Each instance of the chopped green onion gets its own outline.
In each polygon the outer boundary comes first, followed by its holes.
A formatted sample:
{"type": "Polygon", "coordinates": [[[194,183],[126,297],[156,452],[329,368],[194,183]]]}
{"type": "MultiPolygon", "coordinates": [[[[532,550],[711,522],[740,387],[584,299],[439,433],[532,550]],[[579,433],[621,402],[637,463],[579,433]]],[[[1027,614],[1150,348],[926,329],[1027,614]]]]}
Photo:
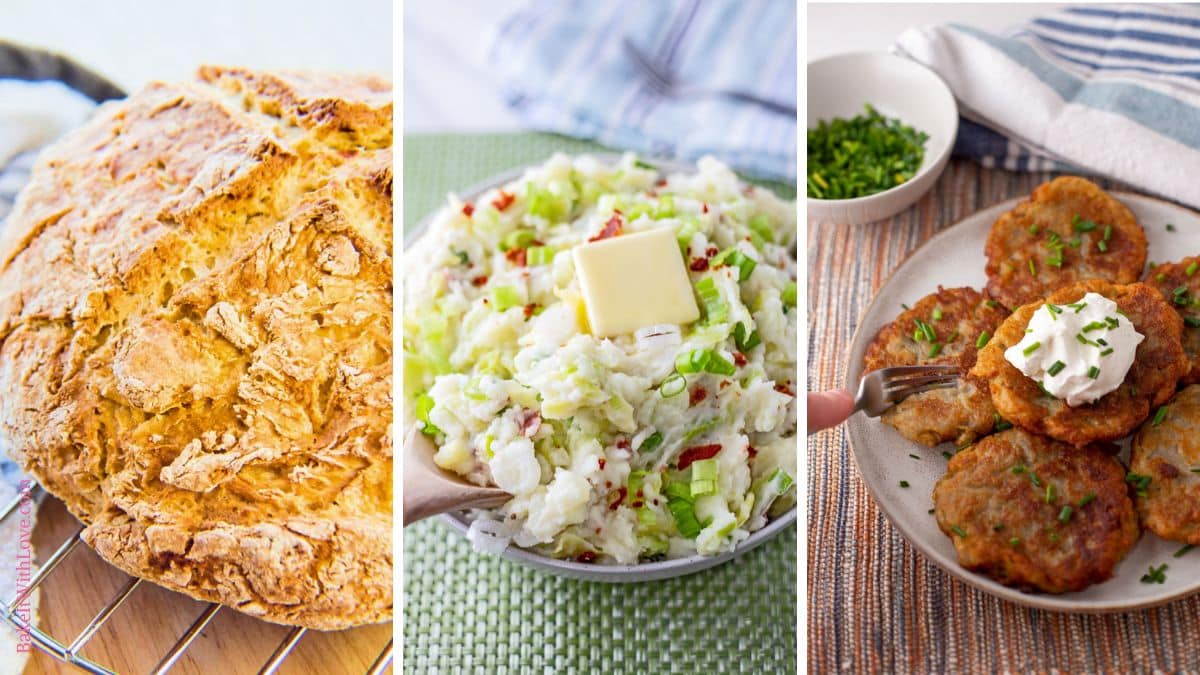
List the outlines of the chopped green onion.
{"type": "Polygon", "coordinates": [[[1166,581],[1165,571],[1169,566],[1165,563],[1158,567],[1150,566],[1147,574],[1142,576],[1140,580],[1143,583],[1155,583],[1162,584],[1166,581]]]}
{"type": "Polygon", "coordinates": [[[1087,306],[1088,302],[1078,302],[1080,303],[1075,303],[1067,306],[1075,310],[1073,311],[1078,314],[1083,308],[1087,306]]]}
{"type": "Polygon", "coordinates": [[[961,538],[965,538],[969,535],[959,526],[956,525],[951,527],[952,532],[957,535],[961,538]]]}
{"type": "Polygon", "coordinates": [[[1039,225],[1035,223],[1029,227],[1030,234],[1036,236],[1040,231],[1039,225]]]}
{"type": "Polygon", "coordinates": [[[910,485],[907,481],[903,480],[902,480],[900,481],[899,482],[899,486],[902,488],[906,488],[910,487],[910,485]]]}
{"type": "Polygon", "coordinates": [[[1091,379],[1097,379],[1100,373],[1100,368],[1095,366],[1091,366],[1087,372],[1087,376],[1091,379]]]}
{"type": "Polygon", "coordinates": [[[510,308],[518,306],[522,304],[518,290],[511,286],[499,286],[492,289],[491,294],[491,304],[496,311],[503,312],[510,308]]]}
{"type": "Polygon", "coordinates": [[[991,336],[988,331],[984,330],[978,336],[975,344],[977,349],[982,349],[986,345],[989,340],[991,336]]]}
{"type": "Polygon", "coordinates": [[[994,525],[993,526],[993,531],[1000,532],[998,531],[1003,531],[1006,527],[1004,523],[998,523],[994,525]]]}
{"type": "Polygon", "coordinates": [[[756,266],[757,262],[736,249],[730,248],[714,257],[711,263],[714,267],[721,264],[727,265],[730,267],[737,267],[739,270],[738,282],[743,282],[747,280],[756,266]]]}
{"type": "Polygon", "coordinates": [[[796,283],[793,281],[787,283],[781,295],[781,298],[785,305],[792,307],[796,307],[797,303],[797,288],[796,283]]]}
{"type": "Polygon", "coordinates": [[[994,308],[998,307],[999,304],[997,300],[992,299],[988,299],[985,304],[990,308],[994,308]]]}
{"type": "Polygon", "coordinates": [[[953,456],[953,454],[948,451],[943,451],[942,454],[945,459],[950,460],[953,456]]]}
{"type": "Polygon", "coordinates": [[[1014,548],[1018,546],[1021,542],[1020,538],[1016,537],[1012,537],[1014,538],[1010,538],[1009,542],[1010,546],[1014,547],[1014,548]]]}
{"type": "Polygon", "coordinates": [[[1058,516],[1058,521],[1062,523],[1066,523],[1070,520],[1073,510],[1071,506],[1067,505],[1062,507],[1058,516]]]}
{"type": "Polygon", "coordinates": [[[928,353],[928,358],[934,358],[938,356],[942,349],[942,344],[939,342],[934,342],[930,347],[928,353]]]}
{"type": "Polygon", "coordinates": [[[1166,281],[1166,277],[1164,273],[1159,273],[1155,276],[1155,280],[1160,283],[1164,282],[1166,281]]]}
{"type": "Polygon", "coordinates": [[[663,434],[659,431],[656,430],[653,434],[644,439],[637,449],[638,453],[646,453],[651,452],[658,448],[662,443],[664,439],[663,434]]]}
{"type": "Polygon", "coordinates": [[[735,343],[739,351],[745,353],[751,350],[755,347],[761,344],[761,339],[757,330],[751,331],[747,336],[747,328],[742,322],[738,322],[735,326],[733,331],[734,335],[735,343]]]}
{"type": "Polygon", "coordinates": [[[693,539],[698,536],[702,528],[696,517],[693,504],[689,499],[678,497],[669,497],[667,507],[675,522],[677,529],[684,538],[693,539]]]}
{"type": "Polygon", "coordinates": [[[839,118],[821,121],[807,132],[808,197],[820,199],[850,199],[885,191],[909,180],[918,172],[924,158],[924,147],[929,136],[898,120],[886,117],[866,103],[864,113],[849,119],[839,118]]]}
{"type": "Polygon", "coordinates": [[[1039,478],[1035,472],[1031,470],[1028,472],[1031,483],[1036,487],[1041,487],[1041,482],[1039,478]]]}
{"type": "Polygon", "coordinates": [[[1012,424],[1001,417],[998,412],[993,412],[994,424],[994,430],[998,432],[1007,430],[1012,428],[1012,424]]]}
{"type": "Polygon", "coordinates": [[[940,321],[943,317],[943,313],[941,309],[937,307],[935,307],[932,313],[932,321],[940,321]]]}
{"type": "Polygon", "coordinates": [[[1098,250],[1102,253],[1107,252],[1108,248],[1107,242],[1103,240],[1097,241],[1097,246],[1098,250]]]}
{"type": "Polygon", "coordinates": [[[1031,257],[1028,261],[1028,265],[1031,275],[1036,276],[1037,272],[1034,260],[1031,257]]]}
{"type": "Polygon", "coordinates": [[[1124,480],[1134,486],[1137,496],[1146,496],[1148,488],[1152,482],[1151,476],[1129,472],[1124,480]]]}
{"type": "Polygon", "coordinates": [[[421,424],[421,431],[428,435],[442,434],[441,430],[429,421],[429,415],[435,404],[434,400],[426,393],[422,393],[417,396],[416,403],[416,415],[421,424]]]}
{"type": "Polygon", "coordinates": [[[682,374],[675,372],[666,378],[659,387],[659,393],[664,398],[670,398],[679,394],[686,389],[686,379],[682,374]]]}
{"type": "Polygon", "coordinates": [[[710,276],[706,276],[695,283],[695,289],[701,301],[707,320],[711,323],[721,323],[728,317],[729,307],[716,288],[714,279],[710,276]]]}
{"type": "Polygon", "coordinates": [[[527,249],[526,256],[526,263],[530,266],[538,266],[548,264],[552,262],[556,251],[552,247],[544,246],[534,246],[527,249]]]}
{"type": "Polygon", "coordinates": [[[1194,317],[1189,316],[1184,318],[1184,323],[1189,327],[1196,328],[1200,328],[1200,318],[1194,317]]]}
{"type": "Polygon", "coordinates": [[[518,229],[507,234],[502,240],[500,244],[500,250],[503,251],[520,248],[525,248],[536,239],[536,235],[533,230],[525,229],[518,229]]]}
{"type": "Polygon", "coordinates": [[[1051,365],[1047,372],[1048,376],[1055,376],[1065,368],[1065,363],[1061,361],[1055,361],[1055,363],[1051,365]]]}
{"type": "Polygon", "coordinates": [[[1113,348],[1109,347],[1100,352],[1100,356],[1103,357],[1111,354],[1115,351],[1114,350],[1113,348]]]}
{"type": "Polygon", "coordinates": [[[658,202],[654,211],[654,218],[657,219],[667,218],[676,215],[674,196],[668,193],[663,193],[658,198],[658,202]]]}
{"type": "Polygon", "coordinates": [[[1056,488],[1054,483],[1048,483],[1045,492],[1044,497],[1044,501],[1049,504],[1054,502],[1056,495],[1056,488]]]}
{"type": "Polygon", "coordinates": [[[1200,263],[1193,261],[1189,265],[1185,270],[1185,274],[1189,277],[1193,276],[1198,269],[1200,269],[1200,263]]]}
{"type": "Polygon", "coordinates": [[[914,330],[913,337],[912,335],[914,341],[919,342],[924,341],[924,334],[919,328],[914,330]]]}
{"type": "Polygon", "coordinates": [[[1011,473],[1018,475],[1025,473],[1028,469],[1022,465],[1017,465],[1011,468],[1011,473]]]}
{"type": "Polygon", "coordinates": [[[1165,227],[1166,230],[1172,232],[1176,231],[1176,229],[1174,225],[1170,223],[1167,223],[1165,227]]]}
{"type": "Polygon", "coordinates": [[[750,218],[748,222],[748,226],[752,231],[760,236],[763,240],[774,243],[774,232],[769,223],[768,217],[764,214],[759,213],[750,218]]]}
{"type": "Polygon", "coordinates": [[[1028,346],[1022,351],[1025,356],[1029,356],[1042,346],[1040,341],[1036,341],[1028,346]]]}
{"type": "Polygon", "coordinates": [[[1076,232],[1089,232],[1094,230],[1098,227],[1096,223],[1090,220],[1084,219],[1077,215],[1075,215],[1073,219],[1073,225],[1076,232]]]}
{"type": "Polygon", "coordinates": [[[1110,241],[1112,236],[1112,225],[1105,225],[1103,240],[1105,242],[1110,241]]]}
{"type": "Polygon", "coordinates": [[[1082,240],[1080,236],[1075,236],[1069,241],[1069,245],[1073,248],[1079,248],[1082,244],[1082,240]]]}
{"type": "Polygon", "coordinates": [[[460,264],[465,265],[469,263],[469,256],[466,251],[453,251],[454,255],[459,258],[460,264]]]}
{"type": "Polygon", "coordinates": [[[922,332],[923,336],[930,342],[935,342],[937,338],[936,332],[931,325],[919,319],[914,319],[918,329],[922,332]]]}
{"type": "Polygon", "coordinates": [[[1193,543],[1185,545],[1173,554],[1173,557],[1177,558],[1181,558],[1192,550],[1196,547],[1193,543]]]}
{"type": "Polygon", "coordinates": [[[1096,499],[1096,493],[1087,493],[1079,502],[1077,507],[1082,508],[1096,499]]]}

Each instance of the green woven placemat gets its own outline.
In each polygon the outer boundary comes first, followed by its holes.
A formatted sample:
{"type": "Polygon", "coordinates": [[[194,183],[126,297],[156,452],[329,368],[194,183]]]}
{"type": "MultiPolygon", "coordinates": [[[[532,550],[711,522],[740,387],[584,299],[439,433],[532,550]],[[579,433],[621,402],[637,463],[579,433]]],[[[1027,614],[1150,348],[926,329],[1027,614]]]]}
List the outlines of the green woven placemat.
{"type": "MultiPolygon", "coordinates": [[[[435,518],[404,530],[404,671],[410,673],[574,673],[794,673],[796,669],[796,533],[794,528],[729,563],[690,576],[655,582],[618,585],[569,580],[527,568],[507,560],[475,552],[466,540],[435,518]]],[[[499,172],[548,157],[554,151],[577,153],[604,149],[594,144],[543,134],[405,136],[404,144],[404,221],[406,229],[443,203],[447,192],[462,189],[499,172]]],[[[795,195],[781,186],[771,186],[786,196],[795,195]]]]}

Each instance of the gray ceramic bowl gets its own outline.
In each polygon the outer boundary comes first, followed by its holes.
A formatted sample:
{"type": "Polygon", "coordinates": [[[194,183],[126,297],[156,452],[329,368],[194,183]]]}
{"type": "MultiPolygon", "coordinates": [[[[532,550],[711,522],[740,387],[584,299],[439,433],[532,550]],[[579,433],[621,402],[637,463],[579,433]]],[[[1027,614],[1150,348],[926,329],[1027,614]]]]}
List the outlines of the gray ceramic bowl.
{"type": "MultiPolygon", "coordinates": [[[[753,549],[794,525],[798,513],[794,507],[782,515],[772,520],[763,528],[754,532],[732,551],[713,556],[694,555],[689,557],[631,565],[592,564],[552,558],[514,546],[509,546],[501,555],[506,558],[534,568],[575,579],[617,583],[652,581],[691,574],[726,562],[753,549]]],[[[502,173],[459,192],[459,197],[471,202],[486,191],[517,179],[528,169],[539,164],[531,164],[502,173]]],[[[693,173],[695,166],[664,159],[649,159],[665,173],[693,173]]],[[[470,525],[464,513],[448,513],[440,517],[464,538],[470,525]]],[[[435,216],[436,212],[427,215],[404,238],[406,249],[415,242],[429,226],[435,216]]],[[[591,153],[602,162],[617,162],[621,155],[612,153],[591,153]]]]}

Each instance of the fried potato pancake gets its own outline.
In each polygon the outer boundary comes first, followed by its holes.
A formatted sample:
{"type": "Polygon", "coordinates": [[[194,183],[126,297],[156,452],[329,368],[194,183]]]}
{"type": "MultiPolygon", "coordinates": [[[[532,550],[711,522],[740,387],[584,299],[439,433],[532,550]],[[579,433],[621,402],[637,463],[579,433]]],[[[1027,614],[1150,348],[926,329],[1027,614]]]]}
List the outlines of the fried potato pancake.
{"type": "MultiPolygon", "coordinates": [[[[867,350],[864,360],[865,372],[893,366],[914,365],[956,365],[965,375],[976,362],[976,342],[982,332],[993,333],[1008,314],[1007,310],[985,295],[971,288],[942,289],[923,298],[880,330],[867,350]],[[918,320],[928,325],[934,337],[921,335],[918,320]]],[[[955,387],[926,391],[907,398],[883,414],[882,421],[894,427],[906,438],[930,446],[950,440],[961,446],[992,430],[997,418],[985,384],[965,377],[955,387]]]]}
{"type": "Polygon", "coordinates": [[[1098,441],[1114,440],[1129,434],[1144,421],[1152,409],[1162,404],[1174,394],[1177,381],[1190,367],[1181,343],[1183,321],[1156,289],[1142,283],[1119,285],[1093,279],[1056,291],[1046,301],[1058,305],[1077,303],[1087,292],[1094,292],[1113,300],[1145,338],[1138,346],[1133,364],[1120,387],[1090,404],[1071,407],[1062,400],[1043,392],[1038,384],[1006,360],[1004,351],[1021,340],[1032,316],[1045,302],[1039,301],[1020,307],[1000,326],[992,340],[981,350],[971,374],[989,383],[992,401],[1001,416],[1024,429],[1079,446],[1098,441]]]}
{"type": "Polygon", "coordinates": [[[1158,289],[1184,320],[1182,344],[1191,364],[1189,372],[1179,381],[1183,385],[1200,384],[1200,257],[1192,256],[1173,263],[1159,264],[1146,275],[1145,281],[1158,289]]]}
{"type": "Polygon", "coordinates": [[[1093,183],[1083,178],[1064,176],[1040,185],[1027,200],[1000,216],[991,229],[985,247],[989,293],[1011,309],[1038,300],[1054,290],[1085,280],[1098,279],[1120,284],[1132,283],[1138,279],[1146,262],[1147,242],[1144,230],[1127,207],[1093,183]]]}
{"type": "Polygon", "coordinates": [[[950,459],[947,472],[936,484],[933,496],[938,527],[951,538],[963,567],[989,576],[1003,584],[1027,590],[1057,593],[1076,591],[1111,578],[1117,565],[1134,546],[1141,532],[1125,480],[1125,470],[1117,460],[1096,446],[1077,448],[1015,428],[989,436],[950,459]]]}
{"type": "Polygon", "coordinates": [[[1157,425],[1152,420],[1144,424],[1133,439],[1130,473],[1150,478],[1148,484],[1138,494],[1135,500],[1141,520],[1145,527],[1164,539],[1200,545],[1200,385],[1192,385],[1182,390],[1168,403],[1165,415],[1157,425]]]}

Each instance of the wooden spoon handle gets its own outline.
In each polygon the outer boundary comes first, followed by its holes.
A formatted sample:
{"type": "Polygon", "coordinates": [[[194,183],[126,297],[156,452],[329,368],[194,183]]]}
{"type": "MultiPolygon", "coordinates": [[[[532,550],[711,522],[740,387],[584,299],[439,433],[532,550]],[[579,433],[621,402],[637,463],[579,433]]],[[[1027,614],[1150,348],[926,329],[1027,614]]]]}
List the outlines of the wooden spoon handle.
{"type": "Polygon", "coordinates": [[[406,435],[403,468],[403,522],[405,526],[430,516],[451,511],[473,508],[485,508],[499,506],[511,499],[511,494],[497,488],[482,487],[469,483],[449,474],[434,463],[433,458],[436,448],[426,435],[418,431],[414,425],[406,435]]]}

